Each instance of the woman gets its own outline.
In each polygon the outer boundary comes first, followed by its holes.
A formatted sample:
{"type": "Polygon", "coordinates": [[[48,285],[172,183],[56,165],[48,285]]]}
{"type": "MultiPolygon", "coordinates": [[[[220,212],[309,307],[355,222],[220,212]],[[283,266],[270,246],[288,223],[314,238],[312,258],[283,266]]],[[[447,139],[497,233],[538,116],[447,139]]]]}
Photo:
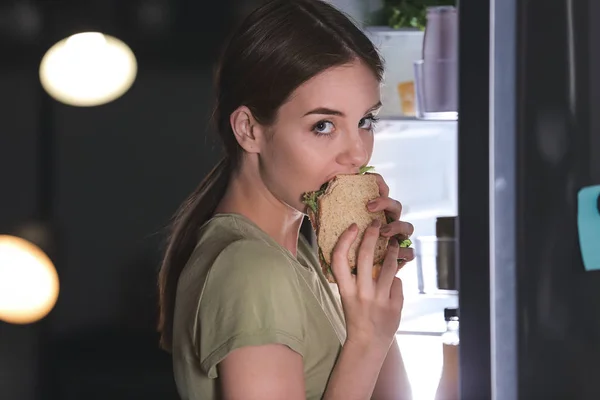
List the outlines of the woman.
{"type": "Polygon", "coordinates": [[[301,199],[303,192],[315,190],[339,173],[356,173],[372,155],[375,115],[380,105],[381,59],[368,38],[334,7],[317,0],[273,0],[264,4],[245,19],[226,46],[217,75],[217,105],[214,117],[227,154],[186,202],[177,215],[160,274],[162,346],[173,354],[175,376],[180,395],[185,399],[377,399],[404,399],[410,397],[410,390],[395,336],[402,308],[402,286],[396,275],[399,258],[414,259],[412,249],[400,249],[393,239],[379,280],[371,279],[375,238],[379,236],[412,235],[412,225],[399,221],[401,204],[387,197],[388,188],[380,177],[381,197],[374,202],[372,210],[386,210],[393,222],[383,227],[372,225],[361,242],[357,277],[350,274],[347,264],[348,248],[357,235],[353,225],[341,237],[333,255],[332,269],[339,285],[342,308],[320,270],[316,255],[298,233],[306,211],[301,199]]]}

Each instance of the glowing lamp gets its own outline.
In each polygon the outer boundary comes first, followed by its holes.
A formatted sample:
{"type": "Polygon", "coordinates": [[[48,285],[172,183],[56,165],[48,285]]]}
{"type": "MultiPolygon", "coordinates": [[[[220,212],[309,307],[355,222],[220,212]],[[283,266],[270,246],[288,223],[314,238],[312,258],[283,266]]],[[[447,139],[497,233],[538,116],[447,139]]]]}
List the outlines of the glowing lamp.
{"type": "Polygon", "coordinates": [[[27,324],[35,322],[45,317],[52,309],[56,303],[59,292],[59,278],[52,261],[39,247],[24,239],[15,236],[5,235],[0,235],[0,320],[14,324],[27,324]]]}
{"type": "Polygon", "coordinates": [[[137,63],[134,53],[125,43],[114,37],[98,32],[83,32],[68,37],[53,45],[46,53],[42,59],[39,70],[40,81],[45,91],[56,100],[72,106],[96,106],[108,103],[120,97],[133,85],[137,72],[137,63]]]}

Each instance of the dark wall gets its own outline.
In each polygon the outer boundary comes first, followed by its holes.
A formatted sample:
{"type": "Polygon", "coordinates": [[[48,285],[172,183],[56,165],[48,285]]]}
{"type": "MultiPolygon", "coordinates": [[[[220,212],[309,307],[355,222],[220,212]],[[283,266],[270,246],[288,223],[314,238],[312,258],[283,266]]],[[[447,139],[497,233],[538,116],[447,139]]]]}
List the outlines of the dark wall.
{"type": "MultiPolygon", "coordinates": [[[[104,358],[127,358],[126,351],[139,346],[144,358],[158,352],[156,345],[156,274],[168,222],[175,209],[217,160],[219,145],[209,124],[212,102],[212,70],[209,64],[203,67],[141,71],[133,88],[121,99],[105,106],[92,108],[74,108],[53,102],[51,127],[56,136],[55,148],[54,219],[58,252],[55,263],[62,283],[58,304],[45,322],[29,328],[0,324],[0,394],[13,387],[15,399],[30,398],[24,390],[32,391],[37,355],[35,349],[36,335],[44,335],[47,343],[55,348],[50,365],[61,370],[82,360],[65,355],[76,347],[84,353],[105,347],[104,358]]],[[[36,202],[36,140],[38,129],[49,129],[39,119],[39,91],[34,73],[13,72],[0,75],[3,132],[0,138],[0,167],[2,194],[0,198],[0,231],[6,232],[34,215],[36,202]]],[[[80,364],[79,371],[85,370],[86,364],[80,364]]]]}
{"type": "MultiPolygon", "coordinates": [[[[37,216],[39,205],[49,205],[55,246],[54,260],[60,277],[61,291],[56,307],[42,322],[21,327],[0,322],[0,400],[76,399],[176,399],[170,356],[158,349],[156,277],[170,216],[219,158],[220,146],[208,121],[213,107],[212,77],[214,65],[226,34],[238,20],[262,0],[220,0],[209,11],[203,1],[169,0],[170,19],[160,30],[145,30],[136,18],[136,8],[144,3],[107,0],[84,2],[35,0],[29,4],[39,8],[42,25],[36,36],[20,37],[18,31],[10,33],[0,20],[0,52],[8,56],[0,65],[0,233],[10,233],[37,216]],[[117,101],[100,107],[82,108],[65,106],[48,98],[41,90],[37,74],[38,62],[47,47],[76,27],[104,27],[131,45],[138,58],[140,71],[132,89],[117,101]],[[44,155],[52,154],[52,180],[44,178],[48,171],[39,171],[38,145],[47,145],[39,138],[53,133],[54,140],[50,147],[41,147],[44,155]],[[49,183],[53,201],[44,201],[39,183],[49,183]]],[[[0,14],[9,15],[11,5],[1,4],[0,14]]]]}
{"type": "Polygon", "coordinates": [[[176,70],[146,71],[140,75],[131,91],[123,98],[106,106],[84,109],[55,105],[55,127],[58,137],[56,220],[60,226],[60,243],[64,251],[60,270],[63,288],[54,316],[53,330],[59,333],[92,328],[96,325],[148,323],[144,320],[154,308],[153,299],[135,298],[143,295],[140,286],[152,284],[166,224],[177,206],[196,185],[215,162],[218,145],[208,127],[212,98],[211,70],[205,69],[196,71],[176,70]]]}
{"type": "MultiPolygon", "coordinates": [[[[36,192],[35,187],[36,178],[35,159],[35,149],[31,147],[35,137],[37,119],[33,112],[35,105],[36,82],[24,71],[0,74],[0,119],[1,123],[0,138],[0,233],[6,233],[9,227],[21,220],[29,218],[34,209],[36,192]]],[[[35,381],[37,352],[35,344],[35,331],[32,326],[21,327],[0,323],[0,397],[10,399],[31,399],[35,390],[31,383],[35,381]]]]}
{"type": "Polygon", "coordinates": [[[40,113],[42,97],[35,64],[0,69],[0,234],[10,232],[36,215],[39,175],[36,151],[40,132],[54,133],[55,141],[52,149],[54,156],[53,206],[52,211],[57,247],[55,262],[60,277],[61,289],[57,306],[43,322],[26,326],[16,326],[0,322],[0,398],[9,400],[56,399],[176,398],[169,355],[159,349],[156,331],[156,276],[169,219],[177,207],[202,179],[219,157],[220,145],[209,123],[213,102],[212,78],[217,44],[222,42],[222,36],[213,35],[210,48],[201,45],[209,41],[206,37],[197,46],[181,50],[200,54],[195,57],[182,56],[182,63],[148,53],[141,59],[139,75],[132,89],[122,98],[105,106],[90,108],[69,107],[51,100],[49,112],[40,113]]]}
{"type": "Polygon", "coordinates": [[[31,216],[35,206],[36,188],[36,155],[34,146],[38,121],[35,111],[37,107],[38,83],[35,78],[35,70],[11,70],[0,73],[0,232],[15,223],[31,216]]]}

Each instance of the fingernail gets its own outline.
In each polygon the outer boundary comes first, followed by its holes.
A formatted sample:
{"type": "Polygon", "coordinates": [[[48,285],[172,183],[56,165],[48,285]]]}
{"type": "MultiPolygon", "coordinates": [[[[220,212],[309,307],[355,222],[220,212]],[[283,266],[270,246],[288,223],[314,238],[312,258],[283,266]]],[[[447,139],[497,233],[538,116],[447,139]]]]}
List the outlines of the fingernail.
{"type": "Polygon", "coordinates": [[[373,210],[375,209],[377,205],[377,201],[375,200],[373,200],[367,203],[367,207],[369,210],[373,210]]]}
{"type": "Polygon", "coordinates": [[[380,231],[382,233],[386,233],[390,232],[391,228],[389,225],[386,225],[382,227],[380,231]]]}
{"type": "Polygon", "coordinates": [[[349,231],[353,232],[357,230],[357,226],[356,223],[354,223],[350,225],[349,230],[349,231]]]}
{"type": "Polygon", "coordinates": [[[381,226],[381,222],[377,219],[373,220],[373,221],[371,225],[372,227],[379,228],[381,226]]]}

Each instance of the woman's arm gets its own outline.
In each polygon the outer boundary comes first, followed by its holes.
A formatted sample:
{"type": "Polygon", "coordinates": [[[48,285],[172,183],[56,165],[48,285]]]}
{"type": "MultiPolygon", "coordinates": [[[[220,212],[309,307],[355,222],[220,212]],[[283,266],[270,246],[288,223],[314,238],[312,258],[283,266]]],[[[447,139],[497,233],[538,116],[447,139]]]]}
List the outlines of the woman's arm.
{"type": "Polygon", "coordinates": [[[335,367],[330,378],[323,400],[336,400],[340,399],[355,400],[362,400],[371,398],[377,381],[377,378],[386,357],[386,353],[385,349],[376,349],[367,344],[363,345],[358,343],[347,341],[343,347],[335,367]]]}
{"type": "Polygon", "coordinates": [[[398,344],[395,338],[389,350],[378,378],[373,395],[373,400],[386,400],[390,399],[397,400],[410,400],[412,396],[410,384],[398,344]]]}
{"type": "MultiPolygon", "coordinates": [[[[298,400],[305,399],[305,387],[302,357],[288,347],[278,344],[257,346],[248,346],[233,351],[218,365],[223,400],[277,400],[281,399],[298,400]]],[[[329,381],[324,397],[327,400],[363,400],[371,397],[380,370],[386,358],[385,350],[374,349],[369,345],[363,345],[352,342],[346,342],[342,349],[329,381]]]]}
{"type": "Polygon", "coordinates": [[[298,400],[305,400],[305,388],[302,356],[281,343],[257,346],[247,346],[232,351],[218,366],[223,400],[277,400],[281,399],[298,400]]]}

